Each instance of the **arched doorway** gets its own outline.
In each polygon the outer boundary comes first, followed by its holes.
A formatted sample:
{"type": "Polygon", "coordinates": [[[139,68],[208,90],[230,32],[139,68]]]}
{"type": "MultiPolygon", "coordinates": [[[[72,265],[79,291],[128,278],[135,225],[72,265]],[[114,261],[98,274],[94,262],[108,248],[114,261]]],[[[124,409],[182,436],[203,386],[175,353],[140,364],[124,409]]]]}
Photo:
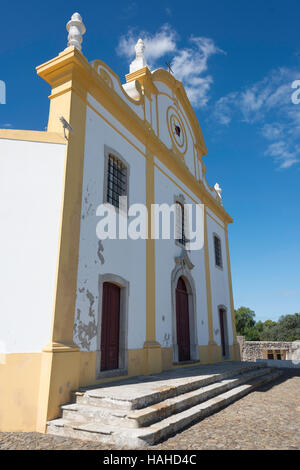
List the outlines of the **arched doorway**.
{"type": "Polygon", "coordinates": [[[177,334],[178,356],[178,361],[188,361],[191,359],[190,354],[190,333],[189,310],[189,301],[187,289],[184,279],[181,276],[178,280],[176,290],[176,326],[177,334]]]}
{"type": "Polygon", "coordinates": [[[115,284],[107,282],[103,282],[102,309],[101,334],[101,371],[111,370],[119,368],[119,359],[120,325],[120,287],[115,284]]]}

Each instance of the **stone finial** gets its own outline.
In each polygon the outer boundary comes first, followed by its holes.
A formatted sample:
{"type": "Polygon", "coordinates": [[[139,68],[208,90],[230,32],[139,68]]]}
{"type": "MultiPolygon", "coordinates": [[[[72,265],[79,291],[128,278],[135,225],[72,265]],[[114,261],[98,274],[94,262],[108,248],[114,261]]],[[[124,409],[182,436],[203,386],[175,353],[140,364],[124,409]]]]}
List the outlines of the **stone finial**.
{"type": "Polygon", "coordinates": [[[66,28],[69,34],[68,35],[68,47],[73,46],[75,46],[80,52],[81,50],[82,37],[84,33],[85,35],[86,29],[82,21],[80,14],[76,12],[72,15],[71,20],[67,23],[66,28]]]}
{"type": "Polygon", "coordinates": [[[222,195],[221,197],[222,190],[217,182],[214,186],[215,191],[217,192],[218,196],[220,199],[221,201],[222,199],[222,195]]]}
{"type": "Polygon", "coordinates": [[[144,67],[148,65],[147,64],[144,56],[145,46],[145,45],[142,39],[139,39],[135,46],[136,56],[136,57],[130,65],[130,73],[131,73],[144,67]]]}

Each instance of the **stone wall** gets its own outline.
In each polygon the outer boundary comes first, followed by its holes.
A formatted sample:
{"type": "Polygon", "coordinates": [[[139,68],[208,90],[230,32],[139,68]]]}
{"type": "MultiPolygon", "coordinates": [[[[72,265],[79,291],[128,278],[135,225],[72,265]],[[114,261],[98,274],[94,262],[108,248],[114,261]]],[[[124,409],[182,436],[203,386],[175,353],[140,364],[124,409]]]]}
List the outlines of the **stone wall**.
{"type": "Polygon", "coordinates": [[[289,342],[273,341],[245,341],[245,336],[237,336],[237,339],[240,346],[241,361],[254,361],[254,362],[258,359],[269,359],[268,355],[273,354],[275,360],[277,359],[277,355],[281,355],[281,360],[300,360],[300,341],[289,342]]]}

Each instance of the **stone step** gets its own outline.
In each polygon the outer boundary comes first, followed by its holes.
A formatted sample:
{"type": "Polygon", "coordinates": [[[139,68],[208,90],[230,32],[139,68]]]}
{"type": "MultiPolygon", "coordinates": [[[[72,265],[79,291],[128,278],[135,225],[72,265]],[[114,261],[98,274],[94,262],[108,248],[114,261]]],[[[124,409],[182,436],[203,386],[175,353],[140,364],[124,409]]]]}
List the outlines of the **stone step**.
{"type": "Polygon", "coordinates": [[[200,377],[197,367],[193,368],[195,371],[195,376],[191,376],[191,368],[186,371],[181,369],[179,378],[170,380],[167,373],[163,373],[164,379],[162,380],[160,375],[156,376],[140,377],[121,381],[117,383],[106,384],[97,388],[92,388],[82,389],[74,394],[76,403],[107,408],[126,410],[141,409],[179,395],[216,382],[229,377],[245,373],[249,371],[264,368],[264,364],[248,363],[233,363],[231,364],[217,364],[207,368],[207,373],[205,373],[205,367],[200,377]]]}
{"type": "Polygon", "coordinates": [[[167,417],[172,414],[177,413],[211,398],[219,394],[257,377],[268,373],[269,368],[258,368],[248,372],[213,383],[187,393],[181,394],[145,408],[134,410],[124,410],[100,407],[89,405],[76,403],[62,406],[62,418],[74,422],[101,421],[102,424],[110,424],[122,427],[133,428],[147,426],[167,417]]]}
{"type": "Polygon", "coordinates": [[[121,428],[120,426],[104,424],[98,421],[88,422],[77,422],[62,418],[48,422],[47,432],[53,434],[85,440],[97,441],[106,444],[119,446],[142,447],[155,444],[173,434],[219,410],[249,393],[257,387],[274,380],[283,373],[278,370],[272,371],[270,368],[267,372],[231,389],[224,392],[199,404],[195,405],[171,415],[154,424],[138,428],[121,428]]]}

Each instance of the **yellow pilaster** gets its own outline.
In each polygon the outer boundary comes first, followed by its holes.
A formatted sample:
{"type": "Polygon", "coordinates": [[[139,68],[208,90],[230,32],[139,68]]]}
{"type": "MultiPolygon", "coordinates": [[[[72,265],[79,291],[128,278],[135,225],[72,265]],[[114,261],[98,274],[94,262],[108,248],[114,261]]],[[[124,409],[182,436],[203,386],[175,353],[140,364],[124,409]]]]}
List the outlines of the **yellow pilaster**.
{"type": "Polygon", "coordinates": [[[80,363],[80,354],[79,349],[73,342],[73,335],[79,247],[83,172],[86,111],[86,90],[82,76],[82,71],[88,63],[84,56],[75,48],[71,47],[64,51],[56,58],[38,67],[36,72],[52,86],[48,131],[64,134],[59,117],[63,116],[73,128],[72,132],[66,131],[66,142],[64,188],[64,193],[61,211],[59,248],[57,264],[56,283],[50,342],[43,350],[42,354],[40,386],[38,404],[37,431],[45,432],[46,420],[56,418],[59,414],[59,405],[69,401],[71,397],[71,391],[77,388],[79,383],[80,363]]]}
{"type": "Polygon", "coordinates": [[[154,194],[154,158],[152,154],[147,151],[146,160],[146,204],[148,212],[148,237],[146,241],[146,340],[144,344],[144,374],[158,373],[158,372],[162,371],[162,356],[161,345],[156,340],[156,325],[155,292],[155,239],[151,237],[154,233],[154,217],[152,217],[152,205],[155,201],[154,194]]]}
{"type": "Polygon", "coordinates": [[[225,227],[225,234],[226,254],[227,262],[228,276],[229,288],[230,298],[231,320],[232,320],[233,340],[233,358],[231,359],[239,361],[240,359],[240,348],[237,340],[236,333],[235,317],[234,312],[234,304],[233,297],[232,280],[231,273],[230,256],[229,252],[228,229],[228,224],[226,224],[225,227]]]}
{"type": "Polygon", "coordinates": [[[207,306],[208,318],[209,339],[208,348],[208,359],[210,363],[217,362],[221,360],[220,352],[220,348],[214,340],[213,327],[213,314],[212,305],[211,282],[210,272],[209,257],[208,243],[207,222],[207,209],[205,204],[204,207],[204,245],[205,265],[206,287],[207,306]]]}

